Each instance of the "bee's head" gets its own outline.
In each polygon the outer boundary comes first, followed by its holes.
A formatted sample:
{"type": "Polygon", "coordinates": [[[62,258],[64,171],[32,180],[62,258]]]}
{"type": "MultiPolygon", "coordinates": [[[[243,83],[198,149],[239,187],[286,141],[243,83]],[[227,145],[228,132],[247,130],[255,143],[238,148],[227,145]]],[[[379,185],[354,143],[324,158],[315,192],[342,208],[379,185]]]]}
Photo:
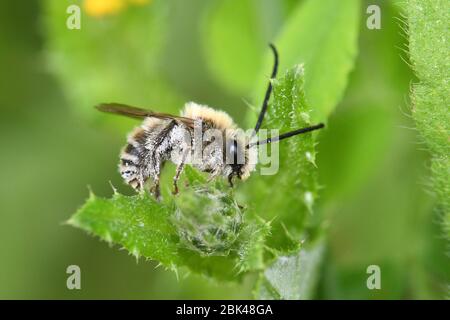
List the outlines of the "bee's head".
{"type": "Polygon", "coordinates": [[[256,164],[252,155],[252,150],[246,148],[247,143],[245,138],[234,135],[226,141],[225,163],[225,167],[224,174],[228,177],[229,181],[234,177],[244,180],[250,176],[250,172],[254,170],[256,164]]]}

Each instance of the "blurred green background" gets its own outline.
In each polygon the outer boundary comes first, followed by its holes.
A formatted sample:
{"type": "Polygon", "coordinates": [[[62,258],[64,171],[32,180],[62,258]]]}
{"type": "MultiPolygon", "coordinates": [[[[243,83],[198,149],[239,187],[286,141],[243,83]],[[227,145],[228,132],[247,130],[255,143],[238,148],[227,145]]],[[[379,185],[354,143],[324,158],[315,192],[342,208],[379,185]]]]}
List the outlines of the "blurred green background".
{"type": "MultiPolygon", "coordinates": [[[[82,1],[50,1],[0,1],[0,132],[2,178],[0,184],[0,299],[93,298],[191,298],[251,298],[254,276],[249,276],[240,284],[218,284],[198,276],[177,279],[174,273],[156,267],[154,262],[137,261],[131,256],[63,223],[86,200],[89,185],[100,196],[111,196],[110,180],[123,193],[130,194],[131,190],[123,185],[116,169],[119,151],[125,140],[124,134],[136,123],[95,113],[92,106],[99,102],[116,101],[177,113],[185,101],[192,100],[226,110],[242,125],[248,108],[243,100],[252,102],[254,86],[268,45],[300,1],[293,0],[203,1],[198,0],[130,1],[106,11],[88,6],[82,1]],[[82,274],[82,290],[66,289],[66,267],[72,264],[80,265],[82,274]],[[67,6],[73,3],[80,4],[82,11],[81,30],[66,29],[67,6]],[[220,45],[219,36],[226,40],[226,51],[220,45]]],[[[362,1],[358,54],[344,97],[328,120],[328,128],[319,138],[320,205],[327,219],[328,245],[316,297],[324,299],[427,299],[444,297],[450,277],[445,245],[433,208],[434,200],[428,192],[428,156],[409,116],[409,86],[415,80],[407,63],[406,42],[400,10],[395,1],[362,1]],[[367,30],[365,22],[367,5],[376,3],[382,8],[382,30],[367,30]],[[371,291],[366,288],[366,268],[371,264],[380,265],[382,274],[382,289],[371,291]]]]}

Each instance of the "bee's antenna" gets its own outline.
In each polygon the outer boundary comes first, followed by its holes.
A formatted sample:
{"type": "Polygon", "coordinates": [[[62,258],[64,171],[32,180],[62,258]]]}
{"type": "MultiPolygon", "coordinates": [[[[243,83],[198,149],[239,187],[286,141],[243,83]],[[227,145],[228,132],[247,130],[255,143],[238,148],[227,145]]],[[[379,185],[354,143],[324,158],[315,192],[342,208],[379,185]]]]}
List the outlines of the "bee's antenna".
{"type": "Polygon", "coordinates": [[[247,145],[246,147],[247,149],[252,147],[256,145],[256,146],[279,141],[297,135],[309,132],[323,128],[326,126],[322,123],[316,125],[299,129],[279,135],[279,136],[274,137],[263,140],[258,141],[247,145]]]}
{"type": "MultiPolygon", "coordinates": [[[[269,81],[269,84],[265,94],[265,96],[259,116],[252,135],[253,136],[258,132],[262,124],[265,114],[267,110],[269,100],[271,95],[272,89],[272,83],[273,82],[269,81]]],[[[274,79],[276,77],[278,66],[278,53],[276,48],[274,45],[270,43],[269,45],[273,52],[274,56],[274,64],[271,76],[271,79],[274,79]]]]}

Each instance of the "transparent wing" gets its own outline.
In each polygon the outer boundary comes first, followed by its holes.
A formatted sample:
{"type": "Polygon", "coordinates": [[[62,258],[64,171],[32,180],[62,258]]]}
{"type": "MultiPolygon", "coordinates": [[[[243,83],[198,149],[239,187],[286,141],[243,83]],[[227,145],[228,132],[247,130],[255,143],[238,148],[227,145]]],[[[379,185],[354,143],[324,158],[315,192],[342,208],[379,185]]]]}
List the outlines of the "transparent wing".
{"type": "Polygon", "coordinates": [[[142,119],[148,117],[153,117],[161,119],[173,119],[186,125],[193,128],[194,126],[194,120],[190,118],[182,117],[164,113],[156,112],[149,110],[140,108],[118,103],[103,103],[96,106],[98,110],[103,112],[121,115],[137,119],[142,119]]]}

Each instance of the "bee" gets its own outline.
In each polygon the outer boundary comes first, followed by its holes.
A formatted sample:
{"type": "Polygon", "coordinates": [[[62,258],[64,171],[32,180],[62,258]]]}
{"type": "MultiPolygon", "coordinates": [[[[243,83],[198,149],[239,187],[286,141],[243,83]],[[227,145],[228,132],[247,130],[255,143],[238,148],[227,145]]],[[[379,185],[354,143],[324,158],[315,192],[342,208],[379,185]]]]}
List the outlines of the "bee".
{"type": "MultiPolygon", "coordinates": [[[[201,171],[210,173],[210,180],[223,175],[233,188],[233,177],[243,180],[247,179],[254,170],[257,161],[255,152],[258,145],[276,142],[300,134],[319,129],[325,127],[322,123],[309,127],[299,129],[282,134],[278,136],[258,141],[255,139],[264,119],[272,91],[272,84],[270,80],[255,127],[249,135],[238,134],[243,131],[238,128],[231,117],[223,111],[215,110],[207,106],[191,102],[186,103],[180,116],[157,112],[117,103],[106,103],[95,106],[100,111],[121,115],[143,120],[142,124],[136,128],[128,135],[127,144],[123,149],[120,156],[119,171],[125,182],[138,191],[143,189],[148,179],[154,181],[150,191],[158,200],[160,196],[160,177],[162,168],[167,161],[173,162],[176,166],[176,172],[173,178],[173,195],[179,192],[177,183],[185,165],[189,164],[201,171]],[[220,134],[205,139],[204,134],[211,129],[220,134]],[[200,145],[206,152],[201,152],[197,159],[194,145],[200,145]],[[201,132],[200,136],[196,133],[196,129],[201,132]]],[[[274,63],[270,79],[276,78],[279,60],[278,53],[274,45],[269,44],[274,56],[274,63]]]]}

